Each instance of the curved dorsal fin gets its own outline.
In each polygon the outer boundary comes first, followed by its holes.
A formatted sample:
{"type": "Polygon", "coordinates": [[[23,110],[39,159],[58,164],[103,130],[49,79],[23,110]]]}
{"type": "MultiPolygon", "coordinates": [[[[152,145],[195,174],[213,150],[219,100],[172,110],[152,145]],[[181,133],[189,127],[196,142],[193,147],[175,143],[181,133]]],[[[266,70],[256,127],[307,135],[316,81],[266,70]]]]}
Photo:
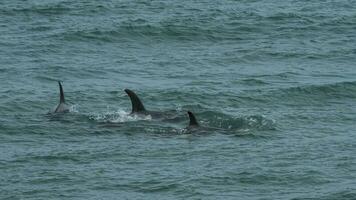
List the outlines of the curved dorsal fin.
{"type": "Polygon", "coordinates": [[[144,106],[143,105],[141,101],[136,94],[132,91],[128,89],[123,90],[125,91],[130,98],[132,105],[132,113],[146,111],[144,106]]]}
{"type": "Polygon", "coordinates": [[[193,113],[189,111],[186,113],[188,113],[190,121],[189,124],[189,126],[199,126],[199,125],[193,113]]]}
{"type": "Polygon", "coordinates": [[[58,81],[60,92],[60,103],[65,103],[65,101],[63,89],[60,81],[58,81]]]}

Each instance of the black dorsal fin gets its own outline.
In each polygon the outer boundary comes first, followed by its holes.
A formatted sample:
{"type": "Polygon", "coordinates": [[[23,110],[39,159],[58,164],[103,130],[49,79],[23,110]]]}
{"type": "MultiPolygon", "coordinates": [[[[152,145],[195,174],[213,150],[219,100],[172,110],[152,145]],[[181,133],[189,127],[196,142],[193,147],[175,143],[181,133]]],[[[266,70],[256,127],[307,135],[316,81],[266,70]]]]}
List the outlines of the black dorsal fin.
{"type": "Polygon", "coordinates": [[[60,81],[58,81],[60,92],[60,103],[65,103],[65,101],[63,89],[60,81]]]}
{"type": "Polygon", "coordinates": [[[199,125],[193,113],[189,111],[186,113],[188,113],[190,121],[189,124],[189,126],[199,126],[199,125]]]}
{"type": "Polygon", "coordinates": [[[130,98],[132,105],[132,113],[146,111],[146,110],[141,101],[136,94],[132,91],[128,89],[123,90],[125,91],[130,98]]]}

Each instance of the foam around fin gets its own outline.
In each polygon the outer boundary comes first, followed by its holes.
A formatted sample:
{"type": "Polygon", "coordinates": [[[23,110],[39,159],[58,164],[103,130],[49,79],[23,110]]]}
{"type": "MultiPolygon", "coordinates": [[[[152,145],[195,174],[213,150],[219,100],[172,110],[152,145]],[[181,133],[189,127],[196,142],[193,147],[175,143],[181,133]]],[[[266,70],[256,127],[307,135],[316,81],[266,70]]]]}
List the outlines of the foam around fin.
{"type": "Polygon", "coordinates": [[[190,121],[189,124],[189,126],[199,126],[199,125],[193,113],[189,111],[186,113],[188,113],[190,121]]]}
{"type": "Polygon", "coordinates": [[[58,81],[60,92],[60,104],[63,103],[65,103],[65,101],[63,89],[60,81],[58,81]]]}
{"type": "Polygon", "coordinates": [[[136,94],[132,91],[128,89],[123,90],[125,91],[130,98],[132,105],[132,113],[146,111],[146,110],[141,101],[136,94]]]}

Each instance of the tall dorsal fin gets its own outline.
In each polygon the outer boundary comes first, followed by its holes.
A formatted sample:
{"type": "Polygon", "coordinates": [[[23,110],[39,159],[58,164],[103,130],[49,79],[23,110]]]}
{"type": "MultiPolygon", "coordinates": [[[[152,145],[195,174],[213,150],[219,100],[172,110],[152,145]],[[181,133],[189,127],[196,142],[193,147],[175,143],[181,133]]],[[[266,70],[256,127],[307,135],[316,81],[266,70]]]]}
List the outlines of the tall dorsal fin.
{"type": "Polygon", "coordinates": [[[189,111],[186,113],[188,113],[190,121],[189,124],[189,126],[199,126],[199,125],[193,113],[189,111]]]}
{"type": "Polygon", "coordinates": [[[130,98],[132,105],[132,113],[146,111],[146,110],[141,101],[136,94],[132,91],[128,89],[123,90],[125,91],[130,98]]]}
{"type": "Polygon", "coordinates": [[[60,92],[60,103],[65,103],[65,101],[63,89],[60,81],[58,81],[60,92]]]}

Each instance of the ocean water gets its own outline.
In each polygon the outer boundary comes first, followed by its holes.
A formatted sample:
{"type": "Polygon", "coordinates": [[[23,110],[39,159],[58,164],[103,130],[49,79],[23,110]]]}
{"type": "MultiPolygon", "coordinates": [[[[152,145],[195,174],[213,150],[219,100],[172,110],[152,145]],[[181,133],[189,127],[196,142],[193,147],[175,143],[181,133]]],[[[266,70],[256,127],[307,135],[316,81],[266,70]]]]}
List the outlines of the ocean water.
{"type": "Polygon", "coordinates": [[[244,199],[248,200],[305,199],[356,199],[356,1],[256,0],[187,1],[169,0],[109,0],[105,1],[63,0],[0,0],[0,199],[244,199]],[[148,110],[170,112],[175,117],[166,119],[130,115],[131,103],[124,91],[125,87],[136,91],[148,110]],[[55,108],[59,101],[58,80],[62,81],[70,112],[63,114],[47,114],[55,108]],[[184,132],[188,122],[187,110],[194,112],[201,125],[215,128],[204,131],[184,132]]]}

